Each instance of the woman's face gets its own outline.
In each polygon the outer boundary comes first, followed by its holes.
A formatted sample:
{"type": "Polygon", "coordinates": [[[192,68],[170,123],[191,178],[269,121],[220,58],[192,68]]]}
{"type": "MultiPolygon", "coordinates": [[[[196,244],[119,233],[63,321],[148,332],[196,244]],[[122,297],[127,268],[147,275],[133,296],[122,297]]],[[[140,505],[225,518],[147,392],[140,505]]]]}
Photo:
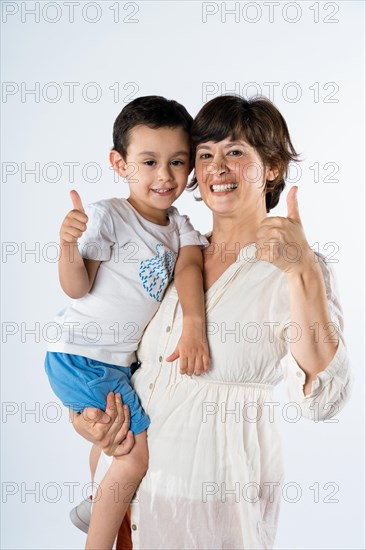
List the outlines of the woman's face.
{"type": "Polygon", "coordinates": [[[263,192],[265,180],[274,179],[273,171],[264,167],[260,157],[256,150],[243,139],[233,141],[230,137],[218,142],[211,141],[199,144],[196,151],[195,164],[195,169],[201,195],[207,206],[215,213],[228,214],[238,212],[250,211],[265,208],[265,196],[263,192]]]}

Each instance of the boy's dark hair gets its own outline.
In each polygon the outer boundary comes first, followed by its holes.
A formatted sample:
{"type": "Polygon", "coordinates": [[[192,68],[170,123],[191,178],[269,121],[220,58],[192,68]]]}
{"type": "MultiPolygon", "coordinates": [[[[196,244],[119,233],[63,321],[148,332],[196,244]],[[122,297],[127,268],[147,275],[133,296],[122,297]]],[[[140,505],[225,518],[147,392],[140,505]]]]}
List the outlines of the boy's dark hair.
{"type": "MultiPolygon", "coordinates": [[[[267,213],[278,204],[280,195],[285,186],[285,179],[287,175],[289,162],[296,161],[298,156],[292,144],[286,122],[281,114],[271,101],[266,98],[254,98],[247,100],[238,96],[220,96],[213,99],[204,105],[194,120],[192,127],[191,136],[193,148],[192,154],[195,155],[196,147],[201,143],[209,141],[219,142],[229,137],[233,140],[244,139],[257,151],[265,167],[278,170],[278,174],[274,181],[265,181],[265,195],[267,213]]],[[[192,190],[196,188],[198,184],[195,174],[187,188],[192,190]]]]}
{"type": "Polygon", "coordinates": [[[113,131],[113,149],[120,153],[123,158],[126,158],[130,135],[131,130],[138,125],[143,125],[155,129],[167,127],[172,128],[182,128],[190,136],[193,119],[184,106],[174,100],[169,100],[161,96],[145,96],[137,98],[125,106],[117,117],[114,124],[113,131]]]}

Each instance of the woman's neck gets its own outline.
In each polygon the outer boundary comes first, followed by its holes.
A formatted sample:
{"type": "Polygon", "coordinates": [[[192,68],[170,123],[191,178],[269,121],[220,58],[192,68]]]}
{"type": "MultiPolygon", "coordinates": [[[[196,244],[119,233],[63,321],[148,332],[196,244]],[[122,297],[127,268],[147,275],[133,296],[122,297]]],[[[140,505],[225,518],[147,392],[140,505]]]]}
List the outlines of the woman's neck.
{"type": "Polygon", "coordinates": [[[216,243],[220,245],[225,244],[227,250],[241,249],[248,244],[256,241],[256,233],[261,221],[267,216],[265,209],[259,211],[258,209],[251,213],[243,212],[239,215],[225,215],[214,213],[213,216],[213,226],[212,235],[210,239],[211,243],[216,243]]]}

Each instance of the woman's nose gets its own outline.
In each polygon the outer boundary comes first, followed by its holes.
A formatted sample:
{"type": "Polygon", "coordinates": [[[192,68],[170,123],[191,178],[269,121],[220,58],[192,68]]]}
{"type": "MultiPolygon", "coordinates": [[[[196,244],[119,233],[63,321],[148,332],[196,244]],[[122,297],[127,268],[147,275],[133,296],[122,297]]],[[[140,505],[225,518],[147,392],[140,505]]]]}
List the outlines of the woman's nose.
{"type": "Polygon", "coordinates": [[[215,168],[214,173],[218,174],[216,175],[221,175],[227,172],[228,171],[228,167],[227,165],[225,156],[218,156],[214,161],[215,168]]]}

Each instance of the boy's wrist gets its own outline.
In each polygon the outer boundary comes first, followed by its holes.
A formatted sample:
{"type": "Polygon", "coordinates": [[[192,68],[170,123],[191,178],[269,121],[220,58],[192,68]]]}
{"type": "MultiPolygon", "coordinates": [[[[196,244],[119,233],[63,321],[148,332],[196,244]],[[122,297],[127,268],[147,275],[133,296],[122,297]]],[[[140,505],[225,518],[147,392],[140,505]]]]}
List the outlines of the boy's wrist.
{"type": "Polygon", "coordinates": [[[79,262],[81,257],[77,243],[78,242],[69,242],[60,240],[60,250],[59,261],[62,261],[62,258],[68,262],[72,262],[77,261],[79,262]]]}
{"type": "Polygon", "coordinates": [[[196,315],[184,315],[183,318],[183,326],[186,327],[195,327],[199,326],[200,327],[204,325],[205,323],[205,318],[204,314],[200,315],[198,314],[194,314],[196,315]]]}
{"type": "Polygon", "coordinates": [[[70,247],[79,245],[77,240],[71,242],[71,241],[64,240],[60,235],[60,246],[63,247],[70,247]]]}

